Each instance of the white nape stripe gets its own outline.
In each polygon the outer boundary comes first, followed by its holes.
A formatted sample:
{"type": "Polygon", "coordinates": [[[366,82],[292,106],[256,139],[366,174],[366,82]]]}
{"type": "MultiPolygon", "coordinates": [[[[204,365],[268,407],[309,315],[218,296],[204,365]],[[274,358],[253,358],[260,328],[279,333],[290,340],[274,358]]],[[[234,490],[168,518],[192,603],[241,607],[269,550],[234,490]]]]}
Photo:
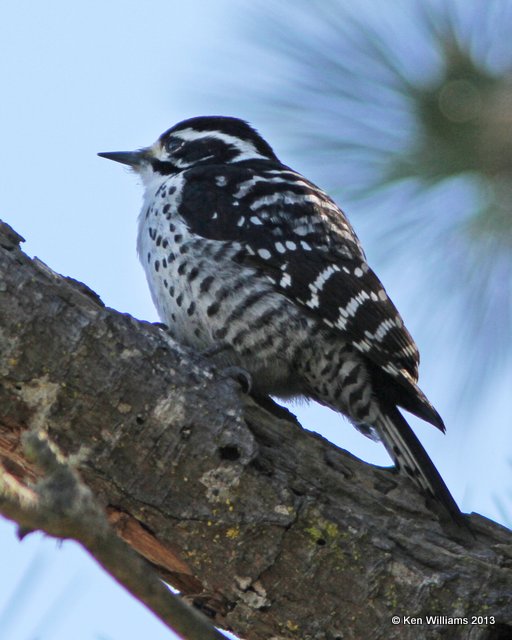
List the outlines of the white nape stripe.
{"type": "Polygon", "coordinates": [[[192,128],[189,128],[173,133],[173,136],[185,141],[192,141],[208,137],[213,137],[235,147],[238,151],[237,161],[246,159],[257,158],[262,158],[266,157],[257,151],[255,146],[250,142],[242,139],[236,136],[232,136],[217,130],[207,131],[198,131],[192,128]]]}

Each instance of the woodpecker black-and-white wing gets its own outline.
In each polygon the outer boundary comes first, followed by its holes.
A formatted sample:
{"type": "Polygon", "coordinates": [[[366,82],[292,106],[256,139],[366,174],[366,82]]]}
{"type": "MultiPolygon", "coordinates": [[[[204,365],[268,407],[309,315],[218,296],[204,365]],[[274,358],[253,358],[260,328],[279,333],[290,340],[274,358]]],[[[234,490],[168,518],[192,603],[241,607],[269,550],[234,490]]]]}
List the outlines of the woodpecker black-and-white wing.
{"type": "Polygon", "coordinates": [[[369,267],[360,244],[345,215],[326,194],[300,175],[277,163],[252,161],[248,167],[243,164],[204,167],[188,170],[178,210],[191,232],[199,236],[241,246],[235,258],[238,262],[252,266],[272,282],[275,288],[340,335],[364,356],[372,376],[372,385],[379,407],[376,427],[380,437],[399,470],[403,470],[429,495],[442,504],[455,522],[465,527],[461,513],[438,471],[414,433],[396,407],[402,407],[444,431],[443,420],[417,385],[419,358],[417,347],[378,278],[369,267]]]}
{"type": "Polygon", "coordinates": [[[276,289],[322,321],[332,330],[337,331],[371,362],[377,385],[393,402],[444,430],[442,419],[417,386],[419,356],[418,351],[397,310],[377,277],[369,267],[357,237],[343,213],[325,193],[300,175],[282,165],[268,161],[251,162],[249,167],[244,164],[202,167],[188,171],[178,211],[193,233],[211,239],[239,243],[242,248],[237,257],[240,262],[252,265],[273,282],[276,289]]]}

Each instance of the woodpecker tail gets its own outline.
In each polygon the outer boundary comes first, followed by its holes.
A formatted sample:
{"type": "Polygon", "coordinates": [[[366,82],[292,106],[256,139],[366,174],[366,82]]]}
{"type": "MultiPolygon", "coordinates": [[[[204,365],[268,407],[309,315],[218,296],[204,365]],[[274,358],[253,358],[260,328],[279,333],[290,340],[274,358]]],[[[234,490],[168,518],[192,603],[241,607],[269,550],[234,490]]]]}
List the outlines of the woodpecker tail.
{"type": "Polygon", "coordinates": [[[378,427],[383,443],[394,461],[398,470],[412,479],[426,495],[440,503],[448,513],[453,521],[459,526],[467,528],[467,524],[454,499],[432,461],[409,425],[396,407],[388,405],[381,410],[378,422],[378,427]]]}

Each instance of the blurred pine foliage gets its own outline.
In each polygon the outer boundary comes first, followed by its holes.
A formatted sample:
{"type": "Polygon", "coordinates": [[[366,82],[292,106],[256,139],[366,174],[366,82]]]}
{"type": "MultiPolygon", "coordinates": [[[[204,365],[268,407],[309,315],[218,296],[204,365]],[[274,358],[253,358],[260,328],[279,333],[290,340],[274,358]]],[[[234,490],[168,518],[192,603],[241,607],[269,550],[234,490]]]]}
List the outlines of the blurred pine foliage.
{"type": "Polygon", "coordinates": [[[505,0],[396,0],[392,3],[381,0],[353,3],[346,0],[299,0],[293,4],[257,2],[249,20],[245,15],[253,40],[276,56],[274,88],[255,91],[254,99],[272,105],[276,124],[309,166],[315,166],[317,180],[346,206],[375,262],[386,261],[409,281],[414,308],[422,314],[417,323],[431,329],[433,339],[439,332],[440,348],[449,340],[457,382],[466,402],[511,364],[512,339],[512,2],[505,0]]]}

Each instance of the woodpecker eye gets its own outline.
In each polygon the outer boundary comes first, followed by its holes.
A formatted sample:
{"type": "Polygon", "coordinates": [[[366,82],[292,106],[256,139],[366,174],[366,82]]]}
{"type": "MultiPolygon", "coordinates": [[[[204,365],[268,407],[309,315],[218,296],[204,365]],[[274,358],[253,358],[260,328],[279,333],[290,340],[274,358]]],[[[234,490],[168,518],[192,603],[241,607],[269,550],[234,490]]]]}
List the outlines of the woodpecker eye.
{"type": "Polygon", "coordinates": [[[166,151],[170,154],[172,154],[176,153],[179,149],[183,147],[184,143],[183,141],[176,138],[170,138],[170,139],[166,141],[164,146],[166,151]]]}

